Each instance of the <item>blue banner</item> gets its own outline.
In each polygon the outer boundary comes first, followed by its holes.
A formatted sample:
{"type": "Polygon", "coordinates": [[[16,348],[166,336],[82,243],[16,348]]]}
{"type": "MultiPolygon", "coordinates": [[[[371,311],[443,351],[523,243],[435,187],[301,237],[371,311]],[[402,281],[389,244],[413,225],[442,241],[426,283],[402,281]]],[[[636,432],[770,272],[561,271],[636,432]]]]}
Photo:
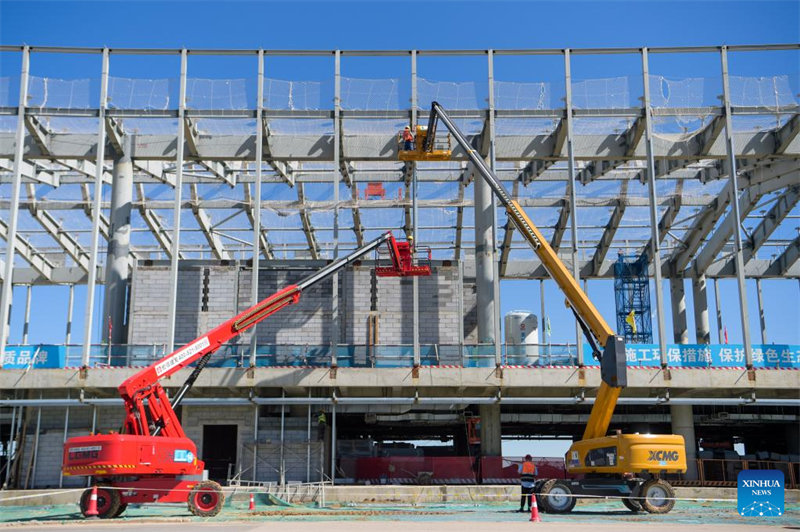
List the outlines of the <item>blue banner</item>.
{"type": "Polygon", "coordinates": [[[36,368],[60,368],[65,366],[65,350],[64,346],[46,345],[30,346],[7,346],[3,356],[3,367],[9,369],[24,369],[29,367],[36,368]]]}
{"type": "MultiPolygon", "coordinates": [[[[743,344],[667,344],[667,366],[700,368],[717,367],[743,367],[747,364],[743,344]]],[[[753,344],[753,366],[757,368],[770,368],[774,369],[789,368],[800,369],[800,345],[780,344],[753,344]]],[[[661,362],[660,349],[657,344],[626,344],[626,359],[629,367],[659,367],[661,362]]],[[[583,351],[584,365],[600,365],[592,355],[589,344],[584,344],[583,351]]]]}

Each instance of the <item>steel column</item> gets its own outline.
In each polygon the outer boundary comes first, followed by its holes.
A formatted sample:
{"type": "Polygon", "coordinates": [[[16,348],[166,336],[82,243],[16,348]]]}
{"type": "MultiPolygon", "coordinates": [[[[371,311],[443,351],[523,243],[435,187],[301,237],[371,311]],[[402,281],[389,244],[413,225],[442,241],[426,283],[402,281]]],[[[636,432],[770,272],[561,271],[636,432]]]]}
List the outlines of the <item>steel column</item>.
{"type": "Polygon", "coordinates": [[[180,239],[183,168],[184,159],[186,98],[188,53],[186,49],[181,49],[180,82],[178,108],[178,123],[176,157],[176,171],[174,193],[172,244],[170,262],[170,289],[168,313],[168,332],[166,341],[168,353],[174,351],[175,339],[177,304],[177,292],[180,252],[180,239]]]}
{"type": "MultiPolygon", "coordinates": [[[[17,411],[18,409],[15,405],[12,409],[12,415],[10,427],[9,438],[6,447],[6,452],[7,464],[5,474],[5,480],[3,486],[7,490],[9,487],[9,482],[12,460],[13,456],[12,451],[12,446],[14,439],[14,434],[15,424],[17,421],[17,411]]],[[[19,407],[21,417],[22,414],[22,406],[19,407]]]]}
{"type": "MultiPolygon", "coordinates": [[[[577,205],[575,187],[576,177],[573,141],[573,117],[572,98],[570,49],[564,49],[565,71],[565,82],[566,130],[566,138],[568,161],[568,184],[571,227],[571,241],[572,274],[576,281],[580,283],[580,267],[578,261],[577,205]]],[[[579,323],[575,319],[575,327],[576,349],[579,365],[583,359],[583,337],[579,323]]]]}
{"type": "MultiPolygon", "coordinates": [[[[31,469],[30,484],[26,483],[26,489],[36,487],[35,480],[36,482],[36,469],[38,460],[39,444],[39,438],[41,430],[41,417],[42,409],[40,406],[37,410],[37,415],[36,428],[34,438],[33,451],[31,469]]],[[[40,399],[42,399],[42,393],[40,390],[40,399]]]]}
{"type": "Polygon", "coordinates": [[[29,334],[30,318],[31,300],[32,294],[32,285],[26,285],[26,297],[24,311],[24,318],[22,338],[21,344],[27,345],[28,341],[29,334]]]}
{"type": "Polygon", "coordinates": [[[761,283],[761,279],[757,278],[756,281],[757,296],[759,316],[761,337],[761,344],[768,344],[767,336],[767,332],[765,315],[765,311],[763,303],[763,299],[761,283]]]}
{"type": "MultiPolygon", "coordinates": [[[[253,237],[252,269],[251,278],[251,303],[256,304],[259,300],[259,281],[261,229],[262,164],[263,156],[263,135],[264,131],[263,116],[264,55],[263,49],[258,50],[258,59],[256,121],[256,133],[255,166],[256,179],[255,183],[254,204],[252,209],[254,230],[253,237]]],[[[257,332],[258,324],[254,324],[251,331],[249,366],[255,368],[257,361],[257,332]]]]}
{"type": "Polygon", "coordinates": [[[714,283],[715,302],[716,308],[717,325],[718,333],[718,343],[722,344],[724,339],[723,324],[723,318],[721,306],[720,302],[719,283],[718,285],[719,280],[715,278],[714,283]]]}
{"type": "Polygon", "coordinates": [[[9,210],[9,216],[3,280],[0,295],[0,368],[2,368],[4,355],[9,333],[11,317],[11,308],[13,297],[13,278],[15,247],[19,214],[19,198],[22,176],[25,130],[25,108],[27,103],[30,57],[30,47],[26,45],[22,50],[22,59],[20,81],[20,92],[17,113],[17,127],[15,136],[14,167],[9,210]]]}
{"type": "Polygon", "coordinates": [[[311,392],[310,389],[308,393],[309,403],[307,409],[307,430],[306,463],[307,468],[306,473],[306,482],[309,483],[310,481],[311,459],[311,430],[312,409],[310,400],[311,396],[311,392]]]}
{"type": "Polygon", "coordinates": [[[85,315],[82,357],[82,367],[88,367],[89,362],[95,301],[95,289],[97,277],[97,270],[100,236],[99,232],[101,211],[106,137],[105,132],[105,115],[107,104],[107,99],[109,64],[109,48],[103,48],[98,132],[97,139],[97,155],[95,169],[94,196],[92,215],[92,222],[91,245],[87,287],[87,299],[85,315]]]}
{"type": "Polygon", "coordinates": [[[546,329],[545,299],[544,279],[539,281],[540,287],[540,321],[539,325],[540,337],[540,344],[547,344],[546,329]]]}
{"type": "MultiPolygon", "coordinates": [[[[284,486],[286,482],[285,477],[285,404],[281,404],[280,427],[280,437],[279,460],[279,482],[281,486],[284,486]]],[[[282,392],[282,398],[285,398],[285,389],[282,392]]]]}
{"type": "Polygon", "coordinates": [[[743,248],[741,234],[741,221],[738,197],[738,185],[737,166],[734,146],[727,57],[727,46],[722,46],[720,50],[723,84],[723,102],[725,115],[725,134],[729,168],[730,192],[730,201],[732,210],[734,226],[734,250],[742,329],[742,334],[745,352],[746,364],[747,369],[752,368],[753,362],[748,313],[746,288],[744,274],[743,248]]]}
{"type": "Polygon", "coordinates": [[[257,481],[257,469],[258,447],[259,416],[259,405],[255,404],[254,407],[254,418],[253,441],[253,450],[252,473],[251,477],[253,481],[257,481]]]}
{"type": "MultiPolygon", "coordinates": [[[[493,272],[492,279],[494,304],[493,309],[495,356],[496,366],[502,363],[501,341],[500,296],[500,290],[499,283],[500,279],[497,244],[497,225],[497,200],[493,193],[491,197],[492,219],[492,262],[493,272]]],[[[489,114],[488,118],[489,130],[489,165],[494,173],[496,162],[495,125],[494,76],[494,51],[490,49],[488,53],[488,96],[489,114]]]]}
{"type": "Polygon", "coordinates": [[[660,238],[658,224],[658,207],[655,176],[656,172],[652,137],[652,109],[650,103],[649,66],[648,50],[646,46],[641,50],[644,90],[644,114],[649,202],[649,207],[651,231],[651,256],[655,289],[657,313],[657,322],[661,363],[662,367],[667,367],[666,337],[662,280],[661,273],[660,238]]]}
{"type": "Polygon", "coordinates": [[[65,344],[69,345],[71,341],[72,323],[73,319],[74,297],[74,291],[75,285],[70,283],[69,287],[67,321],[66,325],[65,344]]]}
{"type": "MultiPolygon", "coordinates": [[[[338,259],[339,203],[339,188],[341,172],[341,126],[341,50],[336,50],[334,56],[334,147],[333,154],[334,158],[333,181],[333,260],[338,259]]],[[[337,350],[340,338],[339,293],[339,273],[337,272],[331,278],[331,336],[330,340],[331,346],[331,366],[335,367],[337,363],[337,350]]]]}
{"type": "MultiPolygon", "coordinates": [[[[65,409],[65,417],[64,424],[63,439],[62,444],[65,444],[68,438],[69,421],[70,411],[70,407],[67,405],[65,409]]],[[[59,467],[59,488],[63,488],[63,470],[59,467]]],[[[67,399],[69,399],[69,393],[68,391],[67,399]]]]}
{"type": "Polygon", "coordinates": [[[336,468],[336,450],[337,428],[337,424],[336,401],[333,401],[331,408],[331,455],[330,473],[331,485],[335,484],[336,468]]]}
{"type": "MultiPolygon", "coordinates": [[[[417,276],[412,276],[412,327],[413,363],[416,368],[421,364],[419,329],[419,280],[417,276]]],[[[412,233],[414,241],[412,243],[415,247],[419,244],[418,239],[418,218],[417,201],[418,185],[417,166],[415,162],[411,162],[412,180],[412,233]]],[[[412,96],[412,127],[415,127],[417,122],[417,51],[412,49],[411,56],[412,96]]]]}

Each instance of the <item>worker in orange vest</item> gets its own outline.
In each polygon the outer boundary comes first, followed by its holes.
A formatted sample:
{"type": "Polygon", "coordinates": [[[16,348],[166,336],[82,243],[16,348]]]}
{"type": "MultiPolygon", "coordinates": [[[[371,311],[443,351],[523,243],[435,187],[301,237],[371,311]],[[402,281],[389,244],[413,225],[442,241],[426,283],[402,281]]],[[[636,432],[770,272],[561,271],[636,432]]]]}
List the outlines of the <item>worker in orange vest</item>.
{"type": "Polygon", "coordinates": [[[518,472],[520,475],[521,493],[520,506],[519,512],[529,511],[532,503],[533,491],[537,473],[537,469],[532,460],[532,456],[528,453],[525,457],[523,462],[518,467],[518,472]],[[528,510],[524,509],[527,501],[528,510]]]}
{"type": "Polygon", "coordinates": [[[410,126],[405,126],[402,135],[402,139],[404,143],[404,150],[408,151],[413,149],[412,145],[414,140],[411,130],[410,126]]]}

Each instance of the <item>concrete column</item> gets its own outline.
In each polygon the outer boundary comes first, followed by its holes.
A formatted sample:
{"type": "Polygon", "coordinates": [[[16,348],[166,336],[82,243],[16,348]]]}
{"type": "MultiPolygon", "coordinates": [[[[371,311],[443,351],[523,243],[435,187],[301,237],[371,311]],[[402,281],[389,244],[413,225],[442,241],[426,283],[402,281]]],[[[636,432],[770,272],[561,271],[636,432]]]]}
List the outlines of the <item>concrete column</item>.
{"type": "Polygon", "coordinates": [[[123,143],[123,153],[115,156],[113,167],[113,178],[111,194],[110,227],[106,265],[106,275],[103,319],[102,326],[104,343],[109,341],[113,344],[127,344],[127,332],[125,321],[127,294],[131,271],[129,255],[131,227],[131,205],[133,194],[133,167],[131,159],[131,136],[126,134],[123,143]],[[111,339],[109,336],[109,321],[111,326],[111,339]]]}
{"type": "Polygon", "coordinates": [[[670,288],[672,308],[673,328],[673,334],[675,343],[682,344],[687,344],[689,340],[686,311],[685,290],[683,278],[670,278],[670,288]]]}
{"type": "Polygon", "coordinates": [[[710,329],[708,315],[708,309],[707,288],[705,275],[700,275],[692,280],[693,300],[694,313],[696,328],[696,340],[698,344],[710,344],[710,329]]]}
{"type": "Polygon", "coordinates": [[[501,456],[502,450],[501,425],[501,409],[499,404],[488,404],[479,406],[480,420],[481,456],[501,456]]]}
{"type": "Polygon", "coordinates": [[[474,189],[475,221],[475,245],[477,316],[478,342],[491,344],[495,343],[495,326],[494,267],[492,259],[493,197],[489,185],[481,178],[476,178],[473,182],[474,189]]]}
{"type": "Polygon", "coordinates": [[[696,462],[697,454],[697,443],[695,435],[693,413],[692,405],[671,405],[670,408],[672,423],[672,430],[674,434],[683,436],[685,441],[686,449],[687,472],[685,478],[688,480],[697,480],[697,466],[696,462]]]}

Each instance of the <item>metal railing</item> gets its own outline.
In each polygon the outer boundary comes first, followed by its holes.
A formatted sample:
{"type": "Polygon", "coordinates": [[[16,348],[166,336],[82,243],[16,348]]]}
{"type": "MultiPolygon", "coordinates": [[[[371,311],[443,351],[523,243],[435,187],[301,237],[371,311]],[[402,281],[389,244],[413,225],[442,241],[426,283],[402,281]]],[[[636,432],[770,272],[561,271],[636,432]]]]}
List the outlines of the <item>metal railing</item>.
{"type": "Polygon", "coordinates": [[[785,480],[785,487],[796,490],[800,485],[800,462],[750,459],[705,459],[696,459],[697,473],[697,479],[687,480],[685,474],[673,475],[667,475],[666,478],[673,484],[679,486],[724,487],[737,487],[737,475],[744,470],[779,470],[783,472],[785,480]]]}

